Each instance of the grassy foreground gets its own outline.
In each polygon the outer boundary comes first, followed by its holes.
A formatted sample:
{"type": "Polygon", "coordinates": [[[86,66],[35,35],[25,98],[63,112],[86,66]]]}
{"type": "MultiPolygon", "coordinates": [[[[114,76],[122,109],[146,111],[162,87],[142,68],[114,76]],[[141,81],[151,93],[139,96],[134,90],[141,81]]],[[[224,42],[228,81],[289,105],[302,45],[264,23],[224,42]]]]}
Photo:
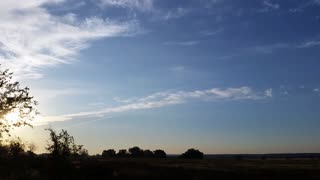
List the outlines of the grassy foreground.
{"type": "Polygon", "coordinates": [[[194,160],[186,160],[174,158],[158,159],[108,158],[110,159],[89,158],[70,161],[62,160],[51,160],[46,158],[34,157],[28,157],[24,158],[0,159],[0,179],[79,179],[148,179],[199,179],[280,179],[320,179],[320,160],[310,159],[305,159],[287,160],[283,159],[273,160],[219,160],[214,159],[194,160]]]}

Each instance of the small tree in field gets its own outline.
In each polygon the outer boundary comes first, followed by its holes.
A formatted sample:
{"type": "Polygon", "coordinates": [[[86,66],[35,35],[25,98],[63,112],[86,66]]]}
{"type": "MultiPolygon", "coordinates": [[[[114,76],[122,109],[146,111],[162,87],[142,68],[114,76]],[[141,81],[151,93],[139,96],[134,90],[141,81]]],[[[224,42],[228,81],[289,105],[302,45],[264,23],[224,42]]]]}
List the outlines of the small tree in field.
{"type": "Polygon", "coordinates": [[[30,121],[34,119],[34,117],[39,113],[34,109],[37,104],[33,97],[29,95],[29,87],[21,88],[19,83],[12,80],[12,74],[8,69],[4,70],[0,70],[0,138],[3,137],[4,133],[10,135],[10,130],[14,127],[18,127],[26,125],[31,126],[30,121]],[[9,114],[12,116],[8,119],[9,114]]]}
{"type": "Polygon", "coordinates": [[[154,157],[157,158],[166,158],[166,154],[164,150],[157,149],[159,150],[155,150],[154,153],[154,157]]]}
{"type": "Polygon", "coordinates": [[[187,151],[180,155],[181,158],[190,159],[203,159],[204,154],[198,150],[191,148],[193,149],[188,149],[187,151]]]}
{"type": "Polygon", "coordinates": [[[46,149],[50,152],[53,157],[64,157],[77,156],[87,154],[87,150],[83,149],[83,146],[81,145],[77,145],[75,144],[73,136],[69,135],[67,131],[62,129],[60,133],[58,135],[53,129],[49,128],[50,129],[46,129],[50,132],[50,141],[46,149]]]}

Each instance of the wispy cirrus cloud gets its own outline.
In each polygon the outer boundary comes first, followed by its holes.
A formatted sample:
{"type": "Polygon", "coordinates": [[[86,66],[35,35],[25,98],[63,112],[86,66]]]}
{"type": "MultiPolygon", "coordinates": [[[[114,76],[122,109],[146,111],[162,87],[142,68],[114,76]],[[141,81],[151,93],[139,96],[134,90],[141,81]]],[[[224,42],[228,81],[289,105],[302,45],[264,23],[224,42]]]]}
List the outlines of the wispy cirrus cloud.
{"type": "Polygon", "coordinates": [[[43,125],[51,122],[55,122],[71,120],[74,118],[89,117],[98,117],[111,114],[124,112],[138,110],[157,108],[174,105],[183,104],[192,101],[196,100],[201,101],[228,101],[251,100],[261,100],[273,97],[272,96],[272,89],[268,89],[262,92],[255,92],[252,88],[248,87],[240,87],[238,88],[214,88],[205,90],[185,91],[165,91],[152,94],[148,96],[137,98],[121,99],[117,98],[116,101],[123,103],[118,106],[109,107],[95,111],[89,111],[70,114],[57,116],[50,116],[41,118],[36,121],[34,125],[43,125]]]}
{"type": "Polygon", "coordinates": [[[317,46],[320,46],[320,41],[318,40],[313,40],[309,41],[302,43],[297,47],[301,48],[309,48],[317,46]]]}
{"type": "Polygon", "coordinates": [[[269,0],[266,0],[262,1],[262,6],[263,4],[264,8],[259,10],[259,12],[267,12],[279,9],[280,7],[281,6],[277,3],[274,3],[269,0]]]}
{"type": "Polygon", "coordinates": [[[116,7],[125,8],[134,9],[142,11],[149,11],[153,9],[153,0],[100,0],[99,3],[100,6],[105,7],[116,7]]]}
{"type": "Polygon", "coordinates": [[[238,50],[230,54],[218,57],[218,59],[229,59],[250,54],[270,54],[280,50],[291,49],[297,48],[298,46],[299,45],[288,43],[274,43],[276,44],[260,45],[244,48],[238,49],[238,50]]]}
{"type": "Polygon", "coordinates": [[[224,31],[224,28],[218,28],[220,29],[213,30],[209,30],[201,31],[200,34],[204,36],[213,36],[218,34],[224,31]]]}
{"type": "Polygon", "coordinates": [[[319,6],[320,4],[320,0],[305,0],[307,1],[302,1],[300,2],[299,0],[299,4],[296,7],[292,8],[289,9],[289,12],[295,13],[299,12],[303,12],[306,9],[310,7],[317,6],[319,6]]]}
{"type": "Polygon", "coordinates": [[[163,17],[164,20],[167,20],[180,18],[184,16],[190,12],[192,10],[187,10],[189,9],[178,7],[180,8],[177,8],[173,10],[168,11],[163,17]]]}
{"type": "Polygon", "coordinates": [[[20,78],[40,78],[44,74],[40,73],[43,69],[61,64],[65,64],[72,63],[81,50],[89,47],[92,40],[109,37],[128,35],[137,29],[138,25],[136,21],[117,22],[110,19],[104,19],[96,17],[78,18],[76,14],[71,13],[61,16],[51,15],[43,6],[49,3],[60,3],[64,1],[60,0],[29,0],[22,3],[16,0],[11,1],[0,1],[0,63],[15,72],[16,76],[20,78]]]}
{"type": "Polygon", "coordinates": [[[281,50],[294,50],[311,48],[320,46],[320,42],[318,37],[312,39],[307,41],[303,41],[295,43],[277,43],[264,45],[260,45],[244,48],[242,48],[235,52],[234,53],[218,57],[218,59],[228,59],[237,57],[249,54],[259,53],[260,54],[271,54],[281,50]]]}
{"type": "Polygon", "coordinates": [[[170,45],[185,46],[191,46],[196,45],[200,43],[199,41],[170,41],[168,42],[164,42],[163,45],[170,45]]]}
{"type": "Polygon", "coordinates": [[[292,48],[296,47],[292,44],[286,43],[276,43],[274,44],[266,45],[256,46],[248,48],[246,49],[249,51],[251,51],[259,53],[271,53],[277,50],[284,49],[292,48]]]}
{"type": "Polygon", "coordinates": [[[278,50],[283,49],[291,49],[306,48],[310,48],[318,46],[320,46],[320,41],[318,37],[316,37],[310,40],[304,41],[303,41],[296,43],[278,43],[267,45],[258,46],[247,48],[247,50],[255,51],[256,52],[267,53],[271,53],[278,50]]]}
{"type": "Polygon", "coordinates": [[[180,66],[176,66],[171,68],[170,70],[175,73],[179,73],[185,71],[186,69],[186,67],[181,65],[180,66]]]}

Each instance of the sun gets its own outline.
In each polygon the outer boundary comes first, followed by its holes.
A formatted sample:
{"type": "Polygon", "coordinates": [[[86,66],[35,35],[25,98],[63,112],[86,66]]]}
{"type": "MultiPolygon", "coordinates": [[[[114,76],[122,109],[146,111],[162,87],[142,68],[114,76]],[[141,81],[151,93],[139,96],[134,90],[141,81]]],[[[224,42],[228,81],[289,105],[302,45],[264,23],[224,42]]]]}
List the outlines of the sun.
{"type": "Polygon", "coordinates": [[[5,117],[6,120],[11,124],[17,123],[16,122],[19,120],[20,116],[19,118],[19,113],[15,112],[10,112],[12,113],[8,113],[5,117]]]}

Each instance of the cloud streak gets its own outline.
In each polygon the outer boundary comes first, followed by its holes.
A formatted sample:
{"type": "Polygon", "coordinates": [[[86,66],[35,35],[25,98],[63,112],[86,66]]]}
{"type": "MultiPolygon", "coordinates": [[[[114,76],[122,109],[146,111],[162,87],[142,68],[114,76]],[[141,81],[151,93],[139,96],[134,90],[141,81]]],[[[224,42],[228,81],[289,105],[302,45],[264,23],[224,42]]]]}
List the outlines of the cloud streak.
{"type": "Polygon", "coordinates": [[[94,117],[98,117],[112,114],[116,113],[120,113],[130,111],[148,109],[157,108],[174,105],[183,104],[193,101],[229,101],[252,100],[261,100],[273,97],[272,96],[272,89],[268,89],[262,92],[255,92],[252,88],[248,87],[240,87],[238,88],[228,88],[224,89],[220,88],[214,88],[205,90],[185,91],[179,91],[173,92],[167,91],[155,93],[141,98],[133,98],[122,100],[118,99],[122,104],[117,106],[104,108],[96,111],[89,111],[70,114],[58,116],[52,116],[40,118],[36,120],[35,125],[44,125],[48,123],[65,121],[74,119],[75,118],[94,117]]]}
{"type": "Polygon", "coordinates": [[[177,19],[180,18],[184,16],[190,12],[191,11],[184,8],[180,8],[182,7],[178,8],[174,10],[168,11],[163,17],[164,21],[165,20],[177,19]]]}
{"type": "Polygon", "coordinates": [[[317,37],[313,39],[308,41],[303,41],[296,43],[277,43],[265,45],[259,45],[251,47],[243,48],[240,49],[236,52],[231,54],[218,57],[218,59],[228,59],[237,57],[250,54],[256,54],[254,53],[261,54],[271,54],[278,51],[283,50],[290,50],[305,49],[312,48],[320,46],[320,42],[317,37]]]}
{"type": "Polygon", "coordinates": [[[262,3],[262,4],[264,7],[264,8],[259,10],[259,12],[267,12],[275,10],[278,10],[280,7],[281,6],[277,3],[273,3],[269,0],[264,0],[262,3]]]}
{"type": "Polygon", "coordinates": [[[309,41],[305,42],[298,46],[300,48],[310,48],[318,46],[320,46],[320,41],[318,40],[311,40],[313,41],[309,41]]]}
{"type": "Polygon", "coordinates": [[[128,35],[137,29],[138,24],[134,21],[120,22],[94,17],[78,18],[76,14],[68,14],[61,16],[51,15],[43,6],[49,3],[61,3],[61,0],[30,0],[22,3],[15,0],[11,1],[2,1],[0,4],[0,63],[15,72],[17,77],[22,78],[39,78],[44,75],[40,72],[45,68],[63,64],[73,63],[80,51],[90,46],[92,40],[103,38],[128,35]]]}
{"type": "Polygon", "coordinates": [[[153,9],[153,0],[100,0],[100,6],[105,7],[118,7],[123,8],[136,9],[142,11],[149,11],[153,9]]]}
{"type": "Polygon", "coordinates": [[[199,41],[172,41],[168,42],[164,42],[163,44],[166,45],[170,45],[185,46],[191,46],[196,45],[200,43],[199,41]]]}

